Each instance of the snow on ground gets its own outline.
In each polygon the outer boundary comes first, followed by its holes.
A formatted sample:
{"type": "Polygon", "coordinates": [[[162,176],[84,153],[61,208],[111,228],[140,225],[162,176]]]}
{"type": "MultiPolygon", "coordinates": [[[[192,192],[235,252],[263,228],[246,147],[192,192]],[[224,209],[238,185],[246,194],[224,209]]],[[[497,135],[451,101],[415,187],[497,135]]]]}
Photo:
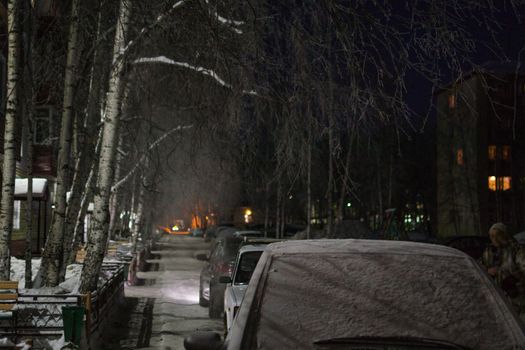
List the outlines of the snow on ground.
{"type": "Polygon", "coordinates": [[[199,278],[202,267],[205,263],[194,258],[197,253],[209,251],[209,245],[200,238],[171,236],[166,236],[158,243],[159,251],[151,252],[159,258],[147,262],[158,264],[158,271],[151,271],[139,274],[140,278],[156,280],[153,285],[126,287],[126,296],[139,295],[155,298],[152,323],[152,335],[149,349],[164,349],[183,350],[183,337],[197,330],[207,330],[223,332],[222,320],[212,320],[208,318],[208,309],[203,307],[199,306],[199,278]]]}
{"type": "MultiPolygon", "coordinates": [[[[14,257],[11,257],[11,262],[10,279],[14,281],[19,281],[19,288],[25,288],[25,259],[18,259],[14,257]]],[[[31,268],[33,278],[37,274],[40,267],[41,259],[39,258],[33,258],[31,263],[33,268],[31,268]]]]}
{"type": "MultiPolygon", "coordinates": [[[[78,293],[79,283],[82,268],[82,264],[72,264],[67,267],[66,272],[65,281],[60,284],[56,287],[51,288],[25,289],[25,260],[12,257],[11,260],[11,275],[10,279],[14,281],[19,281],[19,288],[23,289],[22,293],[29,294],[66,294],[70,293],[73,294],[78,293]]],[[[41,260],[40,258],[32,259],[32,277],[36,276],[40,267],[41,260]]],[[[109,277],[104,276],[103,280],[105,280],[109,277]]]]}
{"type": "Polygon", "coordinates": [[[61,338],[54,340],[48,340],[47,342],[50,348],[54,350],[60,350],[64,347],[65,343],[65,340],[63,335],[61,338]]]}
{"type": "MultiPolygon", "coordinates": [[[[83,265],[81,264],[72,264],[67,267],[66,272],[65,281],[60,284],[56,287],[49,288],[29,289],[25,289],[25,260],[12,257],[11,260],[11,275],[10,279],[14,281],[19,281],[19,288],[23,290],[22,293],[29,294],[77,294],[79,287],[81,274],[83,265]]],[[[37,275],[41,262],[41,258],[32,259],[32,274],[33,278],[37,275]]],[[[111,272],[107,271],[102,271],[99,280],[99,285],[101,285],[111,277],[111,272]]]]}
{"type": "Polygon", "coordinates": [[[5,347],[12,346],[16,345],[14,344],[7,338],[0,338],[0,346],[5,347]]]}

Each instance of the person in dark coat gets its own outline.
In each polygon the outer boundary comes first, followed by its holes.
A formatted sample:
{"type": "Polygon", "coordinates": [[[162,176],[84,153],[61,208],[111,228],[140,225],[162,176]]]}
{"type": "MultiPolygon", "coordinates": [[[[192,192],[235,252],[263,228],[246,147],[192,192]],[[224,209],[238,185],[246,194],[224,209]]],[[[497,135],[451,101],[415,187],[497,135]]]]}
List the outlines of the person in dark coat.
{"type": "Polygon", "coordinates": [[[508,232],[506,226],[502,223],[495,223],[489,230],[489,236],[491,243],[486,249],[482,257],[482,263],[490,276],[494,277],[496,284],[511,298],[515,298],[519,296],[525,270],[521,270],[525,267],[525,255],[516,240],[508,232]]]}

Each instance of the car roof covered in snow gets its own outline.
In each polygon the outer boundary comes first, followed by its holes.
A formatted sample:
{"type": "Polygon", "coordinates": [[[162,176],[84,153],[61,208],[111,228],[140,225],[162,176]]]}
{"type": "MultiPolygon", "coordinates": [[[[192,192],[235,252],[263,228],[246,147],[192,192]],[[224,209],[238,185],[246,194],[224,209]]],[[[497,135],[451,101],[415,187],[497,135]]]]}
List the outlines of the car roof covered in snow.
{"type": "Polygon", "coordinates": [[[256,244],[252,244],[242,245],[239,251],[240,256],[241,255],[246,252],[260,251],[264,251],[268,245],[269,244],[263,244],[260,243],[256,244]]]}
{"type": "Polygon", "coordinates": [[[468,256],[458,250],[449,247],[438,245],[405,241],[375,240],[345,239],[320,239],[318,240],[294,240],[272,243],[267,249],[270,254],[275,254],[328,253],[332,254],[337,253],[376,253],[405,254],[465,257],[468,256]]]}

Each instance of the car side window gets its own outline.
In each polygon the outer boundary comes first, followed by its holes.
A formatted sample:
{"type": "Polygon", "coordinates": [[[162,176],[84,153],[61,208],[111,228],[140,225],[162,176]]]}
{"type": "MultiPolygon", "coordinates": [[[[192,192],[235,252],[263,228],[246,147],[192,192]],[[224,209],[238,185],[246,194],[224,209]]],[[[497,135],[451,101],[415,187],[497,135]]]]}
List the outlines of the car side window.
{"type": "Polygon", "coordinates": [[[254,252],[249,252],[242,254],[237,264],[237,267],[234,284],[248,284],[263,251],[256,251],[254,252]]]}
{"type": "Polygon", "coordinates": [[[215,246],[210,257],[210,261],[215,259],[218,255],[218,253],[220,248],[220,244],[218,241],[215,245],[215,246]]]}

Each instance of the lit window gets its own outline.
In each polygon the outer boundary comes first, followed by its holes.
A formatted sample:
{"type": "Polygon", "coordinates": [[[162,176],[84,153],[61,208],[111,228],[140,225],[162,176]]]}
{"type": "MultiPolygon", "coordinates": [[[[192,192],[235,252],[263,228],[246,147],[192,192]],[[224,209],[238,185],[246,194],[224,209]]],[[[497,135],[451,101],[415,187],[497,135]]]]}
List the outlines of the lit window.
{"type": "Polygon", "coordinates": [[[511,158],[511,147],[508,145],[505,145],[501,146],[501,158],[506,161],[509,161],[511,158]]]}
{"type": "Polygon", "coordinates": [[[19,200],[15,200],[14,202],[13,213],[13,229],[18,230],[20,229],[20,202],[19,200]]]}
{"type": "Polygon", "coordinates": [[[502,185],[501,187],[503,191],[507,191],[511,189],[511,177],[503,177],[502,180],[502,185]]]}
{"type": "Polygon", "coordinates": [[[488,179],[488,186],[489,190],[494,191],[496,191],[496,177],[494,176],[489,176],[488,179]]]}
{"type": "Polygon", "coordinates": [[[488,148],[488,159],[494,161],[492,160],[496,160],[497,150],[497,149],[496,145],[489,145],[488,148]]]}
{"type": "Polygon", "coordinates": [[[452,109],[456,108],[456,98],[455,94],[450,94],[448,97],[448,106],[451,110],[452,109]]]}
{"type": "Polygon", "coordinates": [[[512,187],[512,179],[510,176],[498,177],[493,176],[489,176],[488,179],[488,186],[489,190],[494,191],[509,191],[512,187]]]}
{"type": "Polygon", "coordinates": [[[464,156],[463,149],[459,148],[461,149],[458,149],[456,154],[457,158],[457,164],[459,165],[463,165],[464,163],[464,156]]]}

